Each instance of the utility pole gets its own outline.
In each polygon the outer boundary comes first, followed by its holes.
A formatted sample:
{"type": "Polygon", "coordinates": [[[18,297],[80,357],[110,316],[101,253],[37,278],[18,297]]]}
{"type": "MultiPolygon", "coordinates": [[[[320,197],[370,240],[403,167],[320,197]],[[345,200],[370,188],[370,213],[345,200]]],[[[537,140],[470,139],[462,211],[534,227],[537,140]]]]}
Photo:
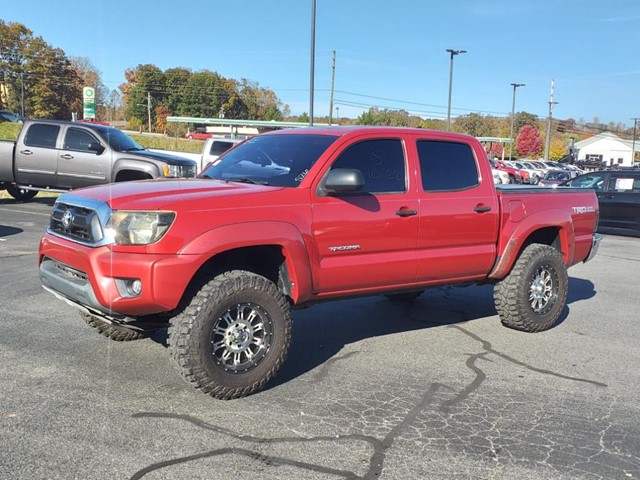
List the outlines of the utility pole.
{"type": "Polygon", "coordinates": [[[450,64],[449,85],[448,102],[447,125],[447,131],[451,131],[451,102],[452,92],[453,70],[453,64],[454,56],[459,54],[466,53],[466,50],[461,50],[447,49],[446,52],[450,53],[450,64]]]}
{"type": "Polygon", "coordinates": [[[632,163],[631,167],[635,165],[635,146],[636,132],[637,122],[640,118],[636,117],[632,118],[634,121],[633,139],[632,144],[632,154],[631,159],[632,163]]]}
{"type": "Polygon", "coordinates": [[[513,87],[512,108],[511,117],[510,134],[510,138],[509,159],[512,159],[513,146],[514,140],[514,126],[515,106],[516,88],[526,86],[525,84],[515,83],[510,83],[513,87]]]}
{"type": "Polygon", "coordinates": [[[334,98],[335,73],[336,57],[336,52],[337,51],[333,50],[332,61],[332,77],[330,97],[329,114],[329,125],[333,124],[332,123],[333,102],[334,98]]]}
{"type": "Polygon", "coordinates": [[[24,76],[23,72],[20,73],[21,79],[21,115],[24,119],[24,76]]]}
{"type": "Polygon", "coordinates": [[[316,12],[316,0],[311,0],[311,37],[310,68],[310,93],[309,116],[309,126],[313,126],[314,110],[313,112],[314,102],[314,81],[315,59],[315,34],[316,12]]]}
{"type": "Polygon", "coordinates": [[[338,125],[340,121],[339,110],[339,106],[337,106],[335,107],[336,111],[336,122],[338,125]]]}
{"type": "Polygon", "coordinates": [[[545,146],[544,159],[546,162],[549,158],[550,145],[551,137],[551,125],[553,112],[553,108],[558,102],[553,101],[554,89],[554,81],[552,78],[551,85],[549,105],[549,112],[547,124],[546,139],[545,146]]]}
{"type": "Polygon", "coordinates": [[[151,133],[151,95],[149,91],[148,92],[148,101],[147,105],[148,111],[148,132],[151,133]]]}

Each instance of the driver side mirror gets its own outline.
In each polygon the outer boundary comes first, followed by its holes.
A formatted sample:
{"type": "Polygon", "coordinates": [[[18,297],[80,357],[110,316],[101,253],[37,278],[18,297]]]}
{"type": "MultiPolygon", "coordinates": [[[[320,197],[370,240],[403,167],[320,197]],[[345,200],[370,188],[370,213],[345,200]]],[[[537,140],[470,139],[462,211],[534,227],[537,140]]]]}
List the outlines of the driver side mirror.
{"type": "Polygon", "coordinates": [[[330,170],[322,186],[322,192],[326,195],[331,194],[354,193],[363,190],[365,183],[364,178],[360,170],[356,169],[338,169],[330,170]]]}
{"type": "Polygon", "coordinates": [[[102,154],[105,150],[104,146],[98,142],[93,142],[88,144],[88,150],[94,152],[98,155],[102,154]]]}

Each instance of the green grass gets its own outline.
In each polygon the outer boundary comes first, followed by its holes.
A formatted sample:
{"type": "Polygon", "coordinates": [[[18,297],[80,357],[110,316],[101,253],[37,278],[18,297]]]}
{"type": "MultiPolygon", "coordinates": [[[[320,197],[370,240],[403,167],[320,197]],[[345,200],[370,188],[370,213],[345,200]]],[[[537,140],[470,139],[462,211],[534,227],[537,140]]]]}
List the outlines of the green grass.
{"type": "Polygon", "coordinates": [[[2,122],[0,125],[0,140],[16,140],[22,124],[13,122],[2,122]]]}
{"type": "Polygon", "coordinates": [[[186,139],[182,138],[162,137],[139,135],[130,135],[132,139],[142,146],[146,148],[177,151],[181,152],[198,153],[202,152],[204,141],[186,139]]]}
{"type": "MultiPolygon", "coordinates": [[[[37,196],[35,198],[57,197],[60,193],[50,192],[38,192],[37,196]]],[[[8,194],[6,190],[1,190],[0,193],[0,199],[13,199],[13,197],[12,196],[8,194]]]]}

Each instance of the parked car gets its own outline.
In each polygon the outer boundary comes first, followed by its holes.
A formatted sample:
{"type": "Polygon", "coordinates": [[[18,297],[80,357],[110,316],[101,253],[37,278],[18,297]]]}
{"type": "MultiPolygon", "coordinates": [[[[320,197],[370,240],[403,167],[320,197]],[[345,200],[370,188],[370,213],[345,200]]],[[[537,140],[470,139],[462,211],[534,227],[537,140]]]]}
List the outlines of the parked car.
{"type": "Polygon", "coordinates": [[[612,170],[610,171],[599,171],[583,174],[560,184],[559,187],[569,187],[592,188],[596,191],[600,208],[600,225],[606,227],[613,227],[640,231],[640,170],[612,170]]]}
{"type": "Polygon", "coordinates": [[[532,168],[528,167],[523,163],[518,161],[510,161],[505,163],[519,170],[521,176],[523,180],[523,183],[533,184],[537,184],[542,175],[539,171],[532,168]]]}
{"type": "Polygon", "coordinates": [[[199,171],[204,170],[209,164],[218,159],[218,157],[237,144],[244,141],[240,139],[220,138],[209,138],[204,145],[199,164],[199,171]]]}
{"type": "Polygon", "coordinates": [[[192,132],[188,132],[184,135],[186,139],[199,140],[206,140],[212,137],[211,133],[204,132],[194,131],[192,132]]]}
{"type": "Polygon", "coordinates": [[[539,184],[541,186],[552,186],[554,187],[577,176],[576,172],[568,171],[556,171],[552,170],[548,172],[540,179],[539,184]]]}
{"type": "Polygon", "coordinates": [[[494,159],[490,159],[491,164],[492,168],[496,168],[496,169],[504,171],[508,174],[509,178],[509,183],[523,183],[522,177],[518,169],[508,165],[500,160],[494,159]]]}
{"type": "Polygon", "coordinates": [[[5,122],[14,122],[23,123],[25,118],[21,116],[13,112],[12,112],[5,110],[0,110],[0,123],[5,122]]]}
{"type": "Polygon", "coordinates": [[[175,178],[196,177],[196,162],[182,157],[146,150],[120,130],[98,124],[53,120],[25,120],[16,141],[0,141],[0,190],[5,190],[18,201],[26,201],[34,197],[38,191],[48,191],[61,192],[82,187],[117,182],[157,178],[175,178]]]}
{"type": "Polygon", "coordinates": [[[495,185],[496,184],[508,184],[510,183],[510,179],[509,174],[501,170],[494,168],[492,168],[492,172],[495,185]]]}

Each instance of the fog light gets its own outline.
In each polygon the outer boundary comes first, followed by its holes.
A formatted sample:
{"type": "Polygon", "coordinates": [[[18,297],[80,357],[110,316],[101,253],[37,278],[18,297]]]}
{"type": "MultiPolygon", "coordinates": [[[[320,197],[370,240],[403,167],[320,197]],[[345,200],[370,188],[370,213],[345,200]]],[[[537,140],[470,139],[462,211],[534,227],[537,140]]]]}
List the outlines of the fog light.
{"type": "Polygon", "coordinates": [[[133,296],[139,296],[141,293],[142,289],[142,285],[140,280],[139,279],[135,279],[127,282],[127,289],[129,293],[133,296]]]}
{"type": "Polygon", "coordinates": [[[140,279],[115,278],[115,282],[120,295],[124,298],[131,298],[140,296],[142,289],[142,283],[140,279]]]}

